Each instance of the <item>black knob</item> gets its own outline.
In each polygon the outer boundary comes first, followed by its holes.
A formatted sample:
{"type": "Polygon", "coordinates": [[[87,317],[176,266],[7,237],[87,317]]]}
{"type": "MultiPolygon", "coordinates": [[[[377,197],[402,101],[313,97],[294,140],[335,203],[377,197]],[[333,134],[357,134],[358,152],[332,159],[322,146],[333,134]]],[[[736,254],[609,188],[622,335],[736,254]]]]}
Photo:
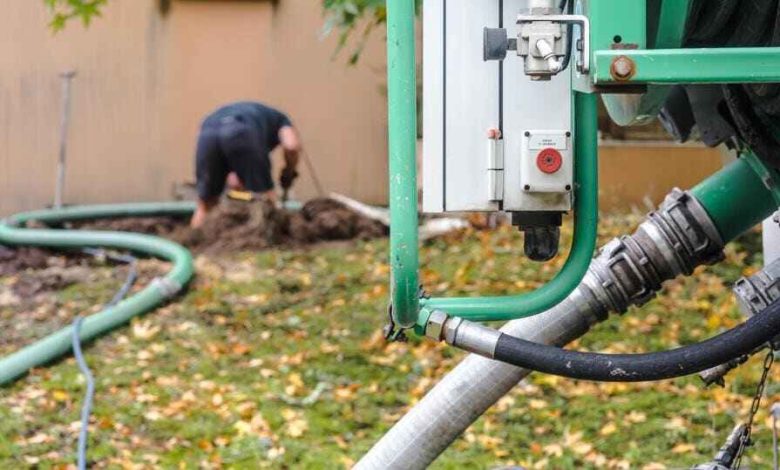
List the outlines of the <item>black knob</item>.
{"type": "Polygon", "coordinates": [[[527,257],[533,261],[542,262],[548,261],[552,259],[557,255],[559,248],[560,231],[559,227],[550,226],[544,227],[531,227],[525,229],[524,244],[524,250],[527,257]]]}
{"type": "Polygon", "coordinates": [[[512,212],[512,223],[518,227],[524,234],[524,251],[527,257],[533,261],[542,262],[549,261],[557,255],[559,250],[560,228],[562,224],[562,212],[553,212],[542,211],[538,212],[512,212]]]}
{"type": "Polygon", "coordinates": [[[509,49],[509,42],[507,30],[503,28],[492,28],[484,27],[484,33],[483,56],[484,61],[498,60],[502,60],[506,58],[507,52],[509,49]]]}

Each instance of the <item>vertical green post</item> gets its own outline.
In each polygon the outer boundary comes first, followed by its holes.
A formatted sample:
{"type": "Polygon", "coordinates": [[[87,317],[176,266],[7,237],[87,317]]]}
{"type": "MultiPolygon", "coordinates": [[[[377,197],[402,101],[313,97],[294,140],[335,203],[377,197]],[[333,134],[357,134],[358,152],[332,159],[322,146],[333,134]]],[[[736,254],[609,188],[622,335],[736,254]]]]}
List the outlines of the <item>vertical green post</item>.
{"type": "Polygon", "coordinates": [[[387,53],[389,132],[389,201],[391,217],[390,251],[392,312],[395,323],[402,328],[415,326],[418,314],[418,224],[417,199],[416,150],[417,113],[416,108],[415,15],[415,0],[387,0],[387,53]]]}

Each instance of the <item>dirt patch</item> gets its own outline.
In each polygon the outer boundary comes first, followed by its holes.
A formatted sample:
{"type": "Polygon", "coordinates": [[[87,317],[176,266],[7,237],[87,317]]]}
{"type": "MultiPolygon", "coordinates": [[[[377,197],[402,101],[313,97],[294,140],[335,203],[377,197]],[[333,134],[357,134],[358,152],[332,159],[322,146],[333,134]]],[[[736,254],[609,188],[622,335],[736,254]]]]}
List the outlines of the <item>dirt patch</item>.
{"type": "Polygon", "coordinates": [[[54,266],[39,270],[28,270],[22,275],[17,276],[10,284],[13,293],[23,299],[31,299],[35,296],[42,293],[57,291],[74,284],[85,281],[89,276],[91,269],[87,266],[75,266],[61,267],[54,266]]]}
{"type": "MultiPolygon", "coordinates": [[[[0,245],[0,277],[16,275],[26,273],[38,272],[44,275],[51,274],[51,279],[43,281],[44,285],[53,284],[61,287],[69,283],[65,281],[59,281],[55,278],[61,278],[60,273],[71,268],[85,266],[87,255],[79,251],[66,252],[50,250],[44,248],[28,247],[11,248],[0,245]]],[[[27,281],[21,277],[20,281],[27,281]]]]}
{"type": "Polygon", "coordinates": [[[48,258],[52,255],[46,250],[37,248],[23,247],[16,249],[12,249],[0,246],[0,276],[5,276],[29,269],[42,269],[48,267],[48,258]]]}
{"type": "MultiPolygon", "coordinates": [[[[169,217],[108,219],[85,223],[71,224],[74,229],[108,230],[141,233],[159,236],[181,243],[196,253],[206,253],[210,254],[246,250],[255,250],[278,246],[294,247],[335,240],[362,240],[386,236],[389,230],[382,223],[366,217],[331,199],[322,198],[309,201],[298,211],[283,210],[267,202],[224,201],[210,214],[202,228],[192,230],[188,224],[189,220],[169,217]]],[[[38,248],[7,248],[0,246],[0,276],[15,276],[13,292],[22,297],[29,297],[41,292],[58,290],[79,280],[63,273],[70,273],[66,268],[89,265],[88,256],[76,251],[65,254],[61,252],[38,248]]]]}
{"type": "Polygon", "coordinates": [[[261,249],[276,246],[299,246],[334,240],[363,240],[385,236],[388,232],[387,227],[381,223],[363,216],[332,199],[322,198],[308,201],[300,211],[290,211],[278,208],[265,201],[247,202],[226,200],[210,213],[202,228],[192,230],[185,220],[170,218],[131,218],[99,221],[78,225],[77,228],[124,231],[157,235],[179,242],[197,253],[221,253],[235,251],[261,249]]]}
{"type": "Polygon", "coordinates": [[[38,294],[45,292],[56,291],[75,283],[80,282],[89,271],[84,254],[79,252],[63,253],[40,248],[24,247],[16,249],[0,246],[0,278],[4,279],[0,287],[0,307],[4,306],[9,303],[8,298],[18,297],[22,299],[31,299],[38,294]]]}
{"type": "MultiPolygon", "coordinates": [[[[12,352],[65,326],[71,324],[76,315],[87,315],[101,308],[117,291],[127,278],[129,267],[105,261],[101,258],[82,257],[79,264],[59,265],[61,256],[50,256],[48,266],[42,269],[26,269],[16,274],[0,277],[0,332],[0,356],[12,352]],[[63,289],[73,286],[73,290],[63,293],[63,289]]],[[[165,274],[169,264],[158,260],[140,260],[137,267],[138,278],[133,287],[134,292],[144,288],[156,277],[165,274]]]]}

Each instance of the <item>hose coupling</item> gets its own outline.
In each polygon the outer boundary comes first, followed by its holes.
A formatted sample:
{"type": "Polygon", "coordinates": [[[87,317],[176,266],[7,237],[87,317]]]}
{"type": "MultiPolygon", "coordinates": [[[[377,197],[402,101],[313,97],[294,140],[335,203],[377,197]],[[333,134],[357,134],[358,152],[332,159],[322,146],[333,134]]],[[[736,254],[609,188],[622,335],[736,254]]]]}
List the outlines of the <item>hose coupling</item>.
{"type": "Polygon", "coordinates": [[[596,316],[603,317],[610,311],[622,314],[632,305],[641,306],[654,297],[664,282],[682,274],[691,274],[696,267],[702,264],[710,264],[722,259],[724,243],[712,220],[696,198],[690,193],[675,189],[666,198],[658,210],[651,212],[634,234],[614,239],[606,245],[592,263],[590,271],[583,282],[595,301],[596,316]]]}
{"type": "MultiPolygon", "coordinates": [[[[769,305],[780,299],[780,260],[777,260],[766,267],[754,275],[746,278],[742,278],[735,283],[734,290],[740,310],[745,316],[750,317],[755,315],[766,309],[769,305]]],[[[774,349],[780,348],[780,335],[771,342],[774,349]]]]}
{"type": "Polygon", "coordinates": [[[157,289],[162,295],[166,299],[171,299],[178,295],[178,293],[182,291],[183,286],[179,283],[172,279],[164,277],[157,277],[152,281],[150,285],[157,289]]]}
{"type": "Polygon", "coordinates": [[[425,334],[428,338],[438,341],[444,341],[450,345],[466,351],[479,354],[486,357],[493,358],[495,354],[496,346],[501,333],[498,331],[458,317],[452,317],[439,310],[434,310],[430,315],[426,324],[425,334]]]}
{"type": "Polygon", "coordinates": [[[675,188],[666,198],[658,210],[649,214],[649,223],[646,232],[652,238],[660,236],[664,241],[656,240],[661,253],[674,268],[676,272],[671,277],[675,277],[680,274],[691,275],[697,266],[704,264],[713,264],[722,260],[724,256],[722,250],[725,244],[720,235],[716,226],[698,199],[689,192],[675,188]]]}
{"type": "MultiPolygon", "coordinates": [[[[753,276],[740,278],[735,284],[733,290],[742,314],[751,317],[762,312],[772,304],[780,299],[780,260],[777,260],[753,276]]],[[[701,372],[699,376],[706,385],[717,384],[723,386],[725,376],[731,371],[747,361],[750,355],[757,353],[766,348],[762,347],[747,355],[736,358],[728,362],[701,372]]],[[[773,350],[780,350],[780,334],[769,342],[773,350]]]]}

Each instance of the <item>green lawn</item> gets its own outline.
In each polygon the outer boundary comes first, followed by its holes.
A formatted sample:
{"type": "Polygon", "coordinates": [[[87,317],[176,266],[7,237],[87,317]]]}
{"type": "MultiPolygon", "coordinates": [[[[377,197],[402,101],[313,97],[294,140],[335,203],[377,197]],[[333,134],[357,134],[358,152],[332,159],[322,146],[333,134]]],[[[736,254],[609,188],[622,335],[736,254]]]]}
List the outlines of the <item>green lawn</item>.
{"type": "MultiPolygon", "coordinates": [[[[198,260],[198,279],[183,298],[90,345],[85,351],[98,383],[89,454],[99,467],[339,468],[354,463],[396,420],[463,356],[457,351],[425,341],[387,345],[380,339],[387,299],[386,239],[340,247],[324,247],[303,251],[274,251],[198,260]]],[[[696,377],[650,384],[591,384],[536,374],[497,404],[438,460],[434,468],[485,468],[514,463],[536,468],[679,468],[711,458],[736,420],[745,415],[761,368],[759,357],[730,376],[726,389],[703,390],[696,377]]],[[[617,352],[655,350],[702,339],[740,320],[729,287],[738,277],[760,267],[761,257],[748,258],[743,247],[756,245],[759,236],[753,232],[728,248],[726,263],[702,270],[696,278],[669,283],[663,297],[599,326],[577,345],[581,348],[617,352]]],[[[0,392],[0,468],[58,468],[73,462],[83,384],[72,358],[31,374],[0,392]]],[[[517,233],[506,227],[493,232],[472,232],[427,243],[422,254],[424,284],[434,294],[508,293],[531,289],[554,274],[561,261],[540,267],[523,259],[517,233]]],[[[96,269],[108,280],[68,287],[57,300],[57,310],[66,316],[105,301],[122,281],[105,267],[96,269]]],[[[757,444],[747,458],[759,469],[769,465],[772,450],[767,408],[780,393],[777,370],[755,427],[757,444]]],[[[602,240],[633,229],[637,216],[604,217],[602,240]]],[[[0,331],[7,327],[14,315],[25,315],[7,307],[0,310],[0,331]]]]}

